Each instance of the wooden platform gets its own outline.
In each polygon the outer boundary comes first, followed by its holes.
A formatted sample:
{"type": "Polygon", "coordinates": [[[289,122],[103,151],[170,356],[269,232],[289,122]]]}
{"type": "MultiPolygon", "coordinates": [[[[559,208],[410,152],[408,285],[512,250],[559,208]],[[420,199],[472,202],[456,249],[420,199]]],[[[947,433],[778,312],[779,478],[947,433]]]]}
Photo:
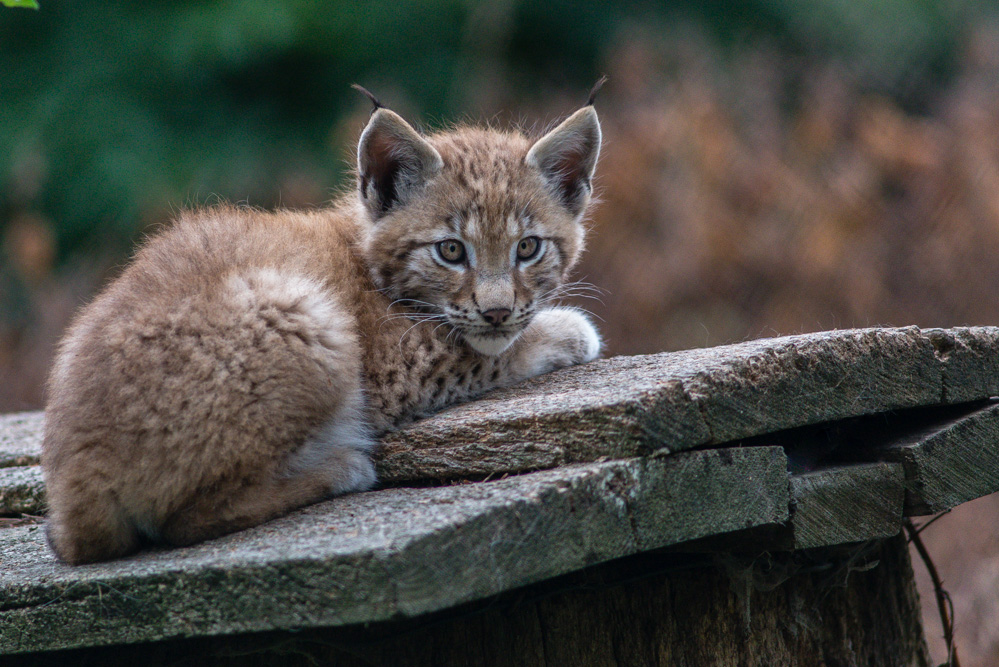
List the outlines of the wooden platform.
{"type": "MultiPolygon", "coordinates": [[[[117,562],[72,568],[54,561],[39,524],[0,529],[0,652],[9,654],[249,633],[400,625],[594,571],[643,558],[709,559],[717,573],[726,558],[754,558],[764,553],[810,554],[898,535],[903,516],[937,512],[999,489],[999,379],[999,328],[928,330],[907,328],[840,331],[757,341],[703,350],[609,359],[551,374],[431,417],[386,438],[378,457],[382,490],[326,501],[251,530],[185,549],[150,551],[117,562]]],[[[42,514],[45,490],[37,467],[43,418],[39,412],[0,417],[0,515],[42,514]]]]}

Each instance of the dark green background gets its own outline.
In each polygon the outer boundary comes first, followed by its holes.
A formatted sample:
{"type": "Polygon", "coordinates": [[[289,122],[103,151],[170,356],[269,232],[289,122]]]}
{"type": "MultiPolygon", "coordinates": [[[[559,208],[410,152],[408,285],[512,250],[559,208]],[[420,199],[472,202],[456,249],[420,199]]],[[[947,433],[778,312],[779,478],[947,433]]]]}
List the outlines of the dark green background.
{"type": "Polygon", "coordinates": [[[228,2],[65,2],[42,0],[40,11],[0,8],[0,226],[15,213],[34,210],[53,223],[60,261],[79,249],[124,250],[142,227],[161,220],[175,207],[221,198],[264,206],[282,204],[281,184],[292,174],[305,174],[328,193],[345,177],[344,146],[354,140],[338,125],[345,114],[363,109],[365,103],[347,88],[352,81],[367,85],[403,111],[423,119],[483,118],[530,101],[540,105],[553,90],[576,90],[581,97],[603,69],[607,44],[635,26],[676,33],[695,26],[717,42],[722,57],[731,57],[745,43],[769,42],[789,60],[837,59],[857,73],[864,85],[892,96],[902,105],[918,109],[946,77],[963,29],[988,3],[920,0],[836,1],[755,0],[615,3],[592,0],[541,2],[494,2],[389,0],[320,2],[247,0],[228,2]]]}

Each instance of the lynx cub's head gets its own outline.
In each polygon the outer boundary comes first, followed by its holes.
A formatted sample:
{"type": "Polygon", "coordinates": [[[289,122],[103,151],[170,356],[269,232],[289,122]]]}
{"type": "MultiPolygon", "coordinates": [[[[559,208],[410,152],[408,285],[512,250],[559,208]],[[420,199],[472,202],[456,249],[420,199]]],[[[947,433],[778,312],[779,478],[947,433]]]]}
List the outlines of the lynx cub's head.
{"type": "Polygon", "coordinates": [[[485,355],[498,355],[512,344],[567,277],[582,250],[584,231],[581,221],[591,197],[591,180],[600,148],[601,132],[596,111],[588,104],[534,143],[520,133],[468,127],[423,137],[393,111],[377,107],[361,137],[358,150],[359,196],[372,224],[364,250],[376,285],[395,301],[416,312],[434,315],[454,328],[473,349],[485,355]]]}

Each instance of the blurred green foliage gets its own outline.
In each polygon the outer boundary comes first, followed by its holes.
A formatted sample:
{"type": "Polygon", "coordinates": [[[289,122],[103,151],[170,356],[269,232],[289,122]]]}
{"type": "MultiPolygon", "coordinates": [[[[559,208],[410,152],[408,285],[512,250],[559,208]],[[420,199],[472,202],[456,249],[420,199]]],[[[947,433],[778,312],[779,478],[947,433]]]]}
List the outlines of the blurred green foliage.
{"type": "Polygon", "coordinates": [[[61,259],[78,247],[123,248],[144,225],[161,220],[169,208],[219,197],[266,206],[282,203],[282,184],[296,173],[308,174],[328,197],[345,172],[337,119],[365,105],[347,86],[359,81],[403,109],[438,118],[495,113],[492,105],[515,97],[538,98],[553,90],[574,88],[582,94],[599,74],[606,45],[629,26],[642,25],[666,31],[694,22],[724,45],[766,39],[791,58],[839,58],[873,87],[913,101],[925,96],[925,81],[944,76],[963,25],[986,4],[980,0],[810,0],[683,0],[673,3],[554,0],[550,2],[446,0],[392,0],[308,2],[304,0],[148,1],[97,0],[84,3],[46,3],[41,11],[0,13],[0,226],[17,213],[31,211],[52,222],[61,259]]]}

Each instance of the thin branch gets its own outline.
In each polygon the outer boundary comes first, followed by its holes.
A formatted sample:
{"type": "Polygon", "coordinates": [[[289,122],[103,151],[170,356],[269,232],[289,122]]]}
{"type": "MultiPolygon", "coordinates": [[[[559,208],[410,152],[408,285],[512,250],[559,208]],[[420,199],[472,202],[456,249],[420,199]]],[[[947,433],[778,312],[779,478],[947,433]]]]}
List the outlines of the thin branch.
{"type": "MultiPolygon", "coordinates": [[[[939,519],[951,512],[951,510],[947,509],[940,513],[935,516],[924,524],[916,526],[917,531],[917,535],[920,534],[927,528],[934,523],[939,519]]],[[[911,542],[911,538],[909,541],[911,542]]]]}
{"type": "Polygon", "coordinates": [[[935,565],[919,535],[919,531],[910,519],[905,519],[905,526],[910,542],[914,545],[922,560],[932,581],[948,653],[947,667],[960,667],[957,651],[954,641],[954,619],[953,604],[949,595],[943,588],[943,584],[935,565]]]}

